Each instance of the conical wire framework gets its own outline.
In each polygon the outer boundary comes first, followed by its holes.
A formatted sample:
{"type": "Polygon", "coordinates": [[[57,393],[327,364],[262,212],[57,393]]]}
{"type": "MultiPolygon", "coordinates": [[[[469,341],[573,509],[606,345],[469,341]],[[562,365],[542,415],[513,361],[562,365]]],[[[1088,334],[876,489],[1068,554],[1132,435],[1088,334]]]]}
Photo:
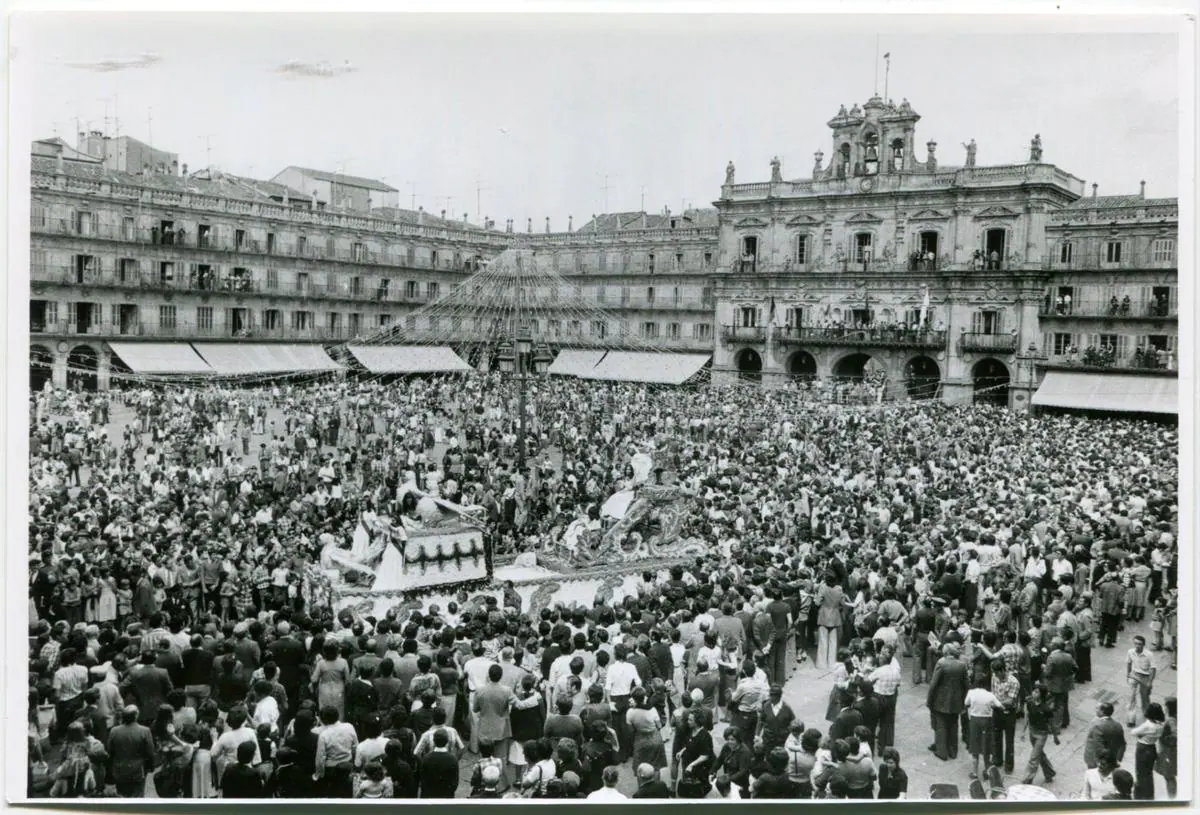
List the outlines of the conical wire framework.
{"type": "Polygon", "coordinates": [[[359,342],[369,344],[500,346],[521,337],[546,346],[633,350],[662,353],[674,350],[656,337],[645,337],[630,329],[627,319],[584,297],[582,283],[567,280],[553,270],[550,258],[527,248],[510,248],[502,252],[481,269],[437,299],[359,342]]]}

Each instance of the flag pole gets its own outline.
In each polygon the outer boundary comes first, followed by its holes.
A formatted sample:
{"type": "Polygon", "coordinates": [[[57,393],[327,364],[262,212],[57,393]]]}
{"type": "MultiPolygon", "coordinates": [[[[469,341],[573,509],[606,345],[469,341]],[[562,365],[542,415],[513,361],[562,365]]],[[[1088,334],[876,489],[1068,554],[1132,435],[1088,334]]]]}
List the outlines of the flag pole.
{"type": "Polygon", "coordinates": [[[878,72],[879,50],[879,37],[877,34],[876,43],[874,65],[874,74],[873,95],[877,95],[878,91],[878,72]]]}
{"type": "Polygon", "coordinates": [[[890,52],[884,54],[885,66],[885,90],[883,99],[886,104],[888,101],[888,83],[890,72],[890,52]]]}

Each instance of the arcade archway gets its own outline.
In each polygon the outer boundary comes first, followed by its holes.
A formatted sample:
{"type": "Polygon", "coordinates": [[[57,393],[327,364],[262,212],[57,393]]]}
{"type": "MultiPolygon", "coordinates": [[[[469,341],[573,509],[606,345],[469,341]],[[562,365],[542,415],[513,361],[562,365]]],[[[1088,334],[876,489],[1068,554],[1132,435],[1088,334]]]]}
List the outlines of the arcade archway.
{"type": "Polygon", "coordinates": [[[47,382],[52,382],[53,353],[44,346],[35,344],[30,346],[30,391],[35,394],[41,392],[47,382]]]}
{"type": "Polygon", "coordinates": [[[998,360],[991,358],[986,358],[976,363],[972,369],[972,377],[974,393],[974,402],[978,404],[987,403],[1007,408],[1009,397],[1010,374],[1006,365],[998,360]]]}
{"type": "Polygon", "coordinates": [[[817,364],[815,358],[805,350],[798,350],[792,354],[788,360],[788,372],[795,381],[804,381],[814,379],[817,375],[817,364]]]}
{"type": "Polygon", "coordinates": [[[67,381],[68,389],[90,392],[95,392],[98,388],[98,375],[99,359],[96,351],[89,346],[81,345],[71,350],[67,359],[67,381]]]}
{"type": "Polygon", "coordinates": [[[869,369],[869,364],[872,359],[867,353],[854,353],[837,361],[833,367],[832,372],[835,378],[862,380],[869,369]]]}
{"type": "Polygon", "coordinates": [[[735,357],[735,365],[738,371],[739,379],[746,381],[757,382],[761,381],[762,363],[761,356],[753,349],[746,348],[741,350],[735,357]]]}
{"type": "Polygon", "coordinates": [[[935,360],[930,357],[922,355],[914,358],[907,363],[905,371],[905,378],[906,388],[909,399],[916,400],[932,399],[936,397],[940,386],[941,375],[940,368],[935,360]]]}

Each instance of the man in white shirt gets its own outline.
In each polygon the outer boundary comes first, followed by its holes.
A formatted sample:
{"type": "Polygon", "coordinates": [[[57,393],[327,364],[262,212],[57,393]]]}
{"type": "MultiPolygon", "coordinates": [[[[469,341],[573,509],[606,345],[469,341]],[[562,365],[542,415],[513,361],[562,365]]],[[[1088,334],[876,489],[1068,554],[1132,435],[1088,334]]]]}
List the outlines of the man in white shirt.
{"type": "Polygon", "coordinates": [[[631,754],[632,740],[625,717],[630,705],[630,695],[634,687],[640,687],[642,683],[635,667],[626,661],[628,647],[623,643],[617,643],[614,647],[614,661],[609,667],[605,682],[605,691],[613,707],[615,729],[618,736],[619,752],[618,759],[625,762],[631,754]]]}
{"type": "Polygon", "coordinates": [[[616,789],[619,776],[618,768],[614,765],[603,768],[602,777],[603,787],[594,791],[587,796],[587,800],[615,802],[620,801],[626,801],[627,797],[616,789]]]}

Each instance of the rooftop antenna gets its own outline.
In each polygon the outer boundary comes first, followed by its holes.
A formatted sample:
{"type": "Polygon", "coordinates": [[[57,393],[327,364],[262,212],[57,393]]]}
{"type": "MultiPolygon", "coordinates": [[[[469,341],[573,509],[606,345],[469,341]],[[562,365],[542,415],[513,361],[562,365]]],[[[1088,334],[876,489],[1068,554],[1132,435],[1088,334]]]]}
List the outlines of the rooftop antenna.
{"type": "Polygon", "coordinates": [[[153,147],[152,122],[152,107],[147,107],[147,121],[148,127],[147,138],[149,146],[153,147]]]}
{"type": "Polygon", "coordinates": [[[641,187],[641,197],[640,210],[638,211],[645,212],[645,187],[643,184],[641,187]]]}
{"type": "Polygon", "coordinates": [[[414,211],[416,210],[416,186],[415,182],[409,181],[405,183],[410,187],[411,195],[411,204],[410,208],[414,211]]]}
{"type": "Polygon", "coordinates": [[[481,222],[481,191],[490,190],[490,188],[482,187],[479,174],[477,173],[476,185],[477,201],[477,210],[476,214],[477,218],[477,222],[481,222]]]}
{"type": "MultiPolygon", "coordinates": [[[[610,178],[610,174],[606,172],[604,175],[604,184],[601,189],[602,189],[604,197],[604,211],[606,215],[609,211],[609,190],[613,188],[609,183],[610,178]]],[[[617,176],[611,176],[614,178],[617,176]]]]}

